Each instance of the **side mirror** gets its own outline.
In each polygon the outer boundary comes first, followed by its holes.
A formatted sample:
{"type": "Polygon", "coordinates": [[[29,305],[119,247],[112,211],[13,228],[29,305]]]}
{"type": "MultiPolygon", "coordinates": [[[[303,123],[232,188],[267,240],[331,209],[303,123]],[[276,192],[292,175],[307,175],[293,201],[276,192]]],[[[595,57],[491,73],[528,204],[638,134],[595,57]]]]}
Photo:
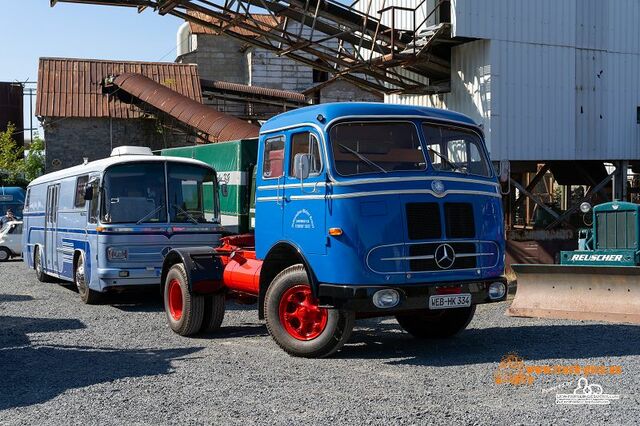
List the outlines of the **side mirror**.
{"type": "Polygon", "coordinates": [[[92,185],[87,184],[84,190],[84,200],[87,201],[91,201],[94,197],[94,189],[92,185]]]}
{"type": "Polygon", "coordinates": [[[95,195],[95,190],[98,185],[99,181],[99,179],[95,177],[92,177],[87,183],[84,189],[84,197],[85,201],[92,201],[95,195]]]}
{"type": "Polygon", "coordinates": [[[312,154],[297,153],[294,158],[294,176],[299,179],[302,180],[306,179],[309,175],[311,166],[312,158],[312,154]]]}
{"type": "Polygon", "coordinates": [[[220,192],[222,196],[227,197],[228,195],[228,186],[226,182],[221,182],[219,186],[220,188],[220,192]]]}

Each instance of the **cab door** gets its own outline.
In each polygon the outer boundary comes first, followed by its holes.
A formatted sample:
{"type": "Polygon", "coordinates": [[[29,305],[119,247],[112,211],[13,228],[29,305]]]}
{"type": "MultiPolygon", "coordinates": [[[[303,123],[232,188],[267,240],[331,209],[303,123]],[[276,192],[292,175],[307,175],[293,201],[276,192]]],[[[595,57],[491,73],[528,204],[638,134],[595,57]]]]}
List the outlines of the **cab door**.
{"type": "Polygon", "coordinates": [[[58,215],[59,193],[60,185],[58,184],[48,186],[46,210],[45,211],[45,239],[44,243],[45,247],[44,254],[46,269],[48,272],[59,273],[58,265],[57,246],[57,221],[58,215]]]}
{"type": "Polygon", "coordinates": [[[285,173],[283,225],[283,231],[288,240],[296,243],[304,253],[324,255],[327,247],[326,216],[326,167],[323,165],[319,137],[312,128],[300,128],[291,131],[287,136],[288,150],[285,173]],[[308,177],[302,180],[295,177],[294,164],[296,154],[310,154],[312,159],[308,177]]]}

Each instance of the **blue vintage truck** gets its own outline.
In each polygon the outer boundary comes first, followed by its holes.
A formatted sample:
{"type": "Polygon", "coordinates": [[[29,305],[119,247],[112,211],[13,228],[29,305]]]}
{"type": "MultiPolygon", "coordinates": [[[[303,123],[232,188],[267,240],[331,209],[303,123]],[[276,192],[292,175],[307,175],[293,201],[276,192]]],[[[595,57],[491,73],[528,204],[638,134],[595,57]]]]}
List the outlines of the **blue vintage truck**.
{"type": "Polygon", "coordinates": [[[504,235],[500,188],[485,147],[482,130],[469,118],[459,113],[429,108],[370,103],[336,103],[306,107],[276,116],[261,126],[255,170],[255,231],[248,234],[225,236],[218,247],[198,247],[172,250],[165,258],[162,275],[165,308],[170,327],[181,336],[218,329],[223,319],[226,299],[234,298],[243,303],[257,303],[260,318],[264,318],[272,338],[289,354],[306,357],[326,357],[337,350],[348,340],[357,317],[395,316],[404,330],[419,338],[445,338],[465,328],[473,317],[476,304],[503,301],[507,295],[504,275],[504,235]]]}

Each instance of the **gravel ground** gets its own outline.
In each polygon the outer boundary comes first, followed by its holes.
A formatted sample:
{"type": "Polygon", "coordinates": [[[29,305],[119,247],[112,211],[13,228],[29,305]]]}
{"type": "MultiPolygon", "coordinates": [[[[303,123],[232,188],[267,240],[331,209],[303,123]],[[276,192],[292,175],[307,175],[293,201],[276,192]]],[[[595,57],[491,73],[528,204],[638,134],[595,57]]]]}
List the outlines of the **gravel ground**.
{"type": "Polygon", "coordinates": [[[0,424],[386,424],[632,424],[640,419],[640,327],[594,323],[510,318],[503,315],[507,303],[480,306],[468,329],[452,340],[420,343],[401,331],[392,319],[359,321],[349,343],[331,359],[315,360],[291,358],[274,344],[253,308],[230,304],[221,333],[195,338],[183,338],[172,333],[166,325],[160,299],[155,292],[114,296],[105,305],[83,306],[74,290],[57,284],[41,284],[21,262],[0,263],[0,424]],[[622,375],[590,376],[591,383],[600,383],[606,393],[621,395],[609,405],[556,406],[555,393],[572,393],[578,376],[538,376],[532,385],[495,384],[493,376],[503,355],[516,351],[528,365],[622,365],[622,375]]]}

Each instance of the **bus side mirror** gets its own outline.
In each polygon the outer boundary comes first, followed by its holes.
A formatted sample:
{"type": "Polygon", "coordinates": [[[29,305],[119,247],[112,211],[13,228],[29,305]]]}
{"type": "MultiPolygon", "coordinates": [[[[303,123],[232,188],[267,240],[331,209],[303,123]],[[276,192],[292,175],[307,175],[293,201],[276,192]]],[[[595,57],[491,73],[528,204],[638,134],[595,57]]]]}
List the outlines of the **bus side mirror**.
{"type": "Polygon", "coordinates": [[[227,197],[228,195],[228,186],[226,182],[221,182],[219,186],[220,188],[220,192],[222,196],[227,197]]]}
{"type": "Polygon", "coordinates": [[[94,177],[93,176],[87,183],[84,189],[84,199],[85,201],[89,201],[93,200],[94,196],[95,196],[94,191],[97,186],[98,186],[99,180],[98,178],[94,177]]]}
{"type": "Polygon", "coordinates": [[[84,190],[84,200],[86,201],[90,201],[93,199],[94,195],[94,189],[92,185],[86,185],[85,189],[84,190]]]}
{"type": "Polygon", "coordinates": [[[297,153],[294,158],[294,176],[299,179],[302,180],[306,179],[309,176],[312,158],[312,154],[297,153]]]}

